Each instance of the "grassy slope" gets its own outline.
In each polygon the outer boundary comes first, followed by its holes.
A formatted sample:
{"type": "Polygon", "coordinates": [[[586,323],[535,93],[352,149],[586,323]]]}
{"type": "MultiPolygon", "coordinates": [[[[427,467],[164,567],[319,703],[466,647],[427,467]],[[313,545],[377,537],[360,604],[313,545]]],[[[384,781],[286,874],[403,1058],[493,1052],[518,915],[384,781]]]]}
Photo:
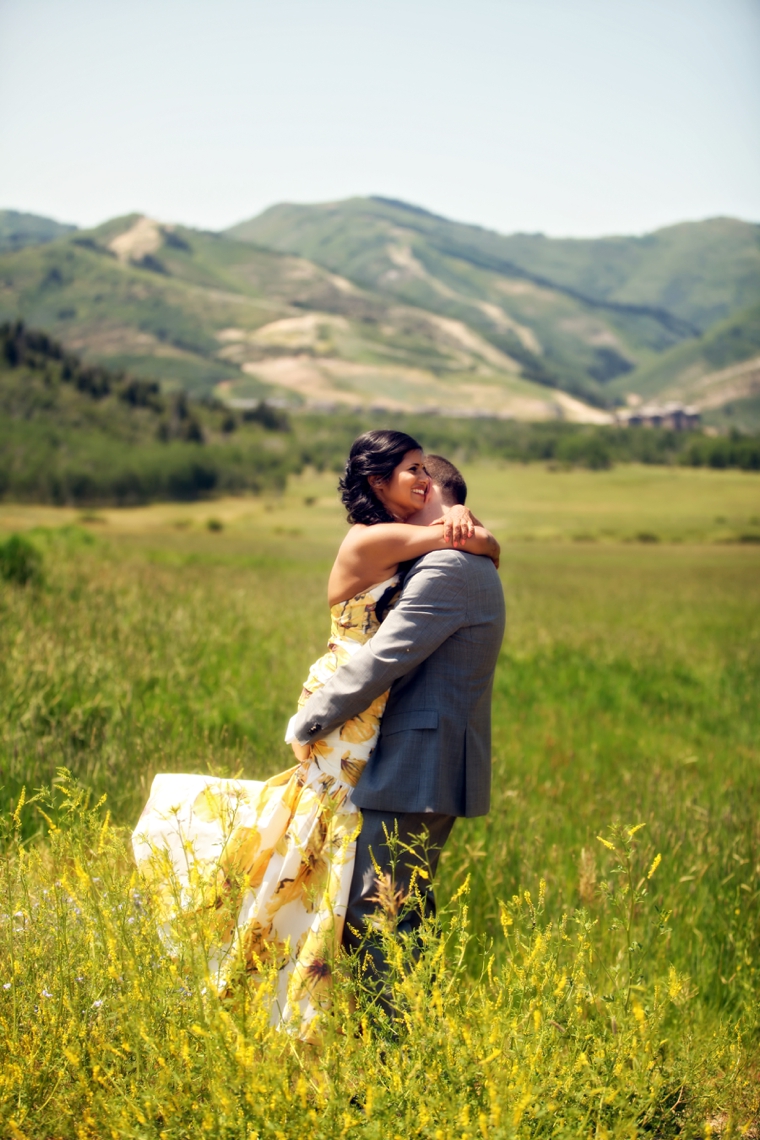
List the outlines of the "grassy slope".
{"type": "Polygon", "coordinates": [[[280,484],[296,460],[278,432],[267,431],[258,420],[242,422],[220,406],[199,404],[180,395],[169,396],[159,393],[157,384],[82,365],[76,358],[56,359],[60,347],[51,344],[49,351],[36,351],[27,345],[28,359],[12,368],[5,359],[6,337],[0,339],[0,495],[27,501],[79,502],[135,502],[161,498],[192,498],[226,490],[250,490],[280,484]]]}
{"type": "Polygon", "coordinates": [[[732,399],[716,408],[711,409],[704,414],[703,418],[705,423],[715,427],[722,431],[736,429],[743,431],[760,432],[760,395],[756,395],[734,400],[732,399]]]}
{"type": "Polygon", "coordinates": [[[730,313],[751,303],[760,294],[760,226],[730,218],[717,218],[701,222],[677,224],[641,237],[611,237],[598,240],[552,239],[529,235],[504,238],[498,247],[523,267],[598,300],[660,308],[703,330],[730,313]]]}
{"type": "Polygon", "coordinates": [[[28,324],[47,329],[73,349],[85,352],[89,358],[128,367],[132,372],[161,379],[164,369],[169,379],[177,377],[188,390],[209,390],[219,380],[237,373],[216,359],[215,331],[238,320],[255,327],[265,321],[272,307],[263,299],[241,297],[239,293],[221,289],[217,280],[206,285],[123,264],[95,244],[95,240],[87,235],[0,258],[0,273],[4,285],[0,298],[0,317],[11,318],[22,313],[28,324]]]}
{"type": "Polygon", "coordinates": [[[640,239],[607,239],[597,242],[556,242],[530,235],[504,237],[382,200],[358,199],[322,207],[277,207],[223,236],[168,226],[156,228],[157,246],[147,258],[119,262],[107,246],[139,222],[138,214],[112,220],[95,230],[0,256],[0,319],[22,314],[29,323],[46,328],[86,355],[195,393],[208,392],[221,382],[227,395],[251,396],[273,391],[301,400],[353,405],[385,402],[389,407],[438,407],[453,412],[474,408],[528,419],[554,414],[551,384],[591,400],[604,400],[633,388],[633,364],[654,395],[670,382],[670,350],[691,332],[689,321],[706,319],[756,290],[754,228],[727,220],[677,227],[640,239]]]}

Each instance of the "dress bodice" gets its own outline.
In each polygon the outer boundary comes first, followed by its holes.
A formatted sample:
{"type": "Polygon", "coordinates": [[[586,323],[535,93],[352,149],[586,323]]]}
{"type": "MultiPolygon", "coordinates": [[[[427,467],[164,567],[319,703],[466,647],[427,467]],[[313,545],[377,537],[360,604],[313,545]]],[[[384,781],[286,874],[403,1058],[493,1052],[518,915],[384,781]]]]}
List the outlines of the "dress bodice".
{"type": "Polygon", "coordinates": [[[388,590],[399,583],[399,576],[395,575],[383,582],[375,585],[345,601],[334,604],[331,608],[331,626],[329,646],[334,642],[348,641],[363,644],[372,637],[379,627],[380,623],[376,612],[377,606],[388,590]]]}
{"type": "Polygon", "coordinates": [[[360,646],[367,642],[381,625],[377,615],[377,607],[388,591],[399,584],[399,575],[397,574],[345,601],[334,604],[330,609],[331,625],[327,653],[313,664],[304,687],[310,693],[323,685],[341,664],[346,662],[360,646]]]}

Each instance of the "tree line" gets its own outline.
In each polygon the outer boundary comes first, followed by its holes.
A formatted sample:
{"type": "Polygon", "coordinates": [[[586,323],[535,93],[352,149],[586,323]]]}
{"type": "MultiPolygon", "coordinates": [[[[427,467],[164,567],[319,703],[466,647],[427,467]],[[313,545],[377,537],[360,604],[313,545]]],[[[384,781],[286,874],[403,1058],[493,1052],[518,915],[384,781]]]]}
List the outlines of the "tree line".
{"type": "Polygon", "coordinates": [[[283,487],[288,476],[309,466],[340,471],[353,439],[363,431],[391,423],[419,439],[426,450],[445,454],[459,462],[487,460],[547,463],[556,466],[606,470],[616,463],[679,464],[760,471],[760,437],[733,432],[726,436],[643,428],[578,425],[557,421],[530,423],[492,419],[403,414],[285,411],[263,401],[241,412],[214,399],[192,400],[182,392],[164,393],[158,382],[83,361],[43,331],[27,329],[21,321],[0,326],[0,498],[65,504],[133,504],[162,499],[186,500],[283,487]]]}

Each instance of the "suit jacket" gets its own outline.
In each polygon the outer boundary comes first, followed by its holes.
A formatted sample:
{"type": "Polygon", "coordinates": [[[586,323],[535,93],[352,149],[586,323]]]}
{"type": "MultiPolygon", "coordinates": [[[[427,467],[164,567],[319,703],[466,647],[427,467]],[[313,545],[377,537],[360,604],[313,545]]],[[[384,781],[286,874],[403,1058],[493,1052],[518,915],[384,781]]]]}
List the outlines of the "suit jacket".
{"type": "Polygon", "coordinates": [[[493,675],[504,633],[505,617],[503,593],[497,572],[490,559],[447,549],[422,556],[409,570],[400,599],[374,636],[312,696],[292,723],[296,738],[304,744],[313,742],[365,710],[375,698],[390,688],[378,742],[352,796],[358,807],[394,812],[438,812],[456,816],[475,816],[487,813],[490,801],[491,751],[491,700],[493,675]]]}

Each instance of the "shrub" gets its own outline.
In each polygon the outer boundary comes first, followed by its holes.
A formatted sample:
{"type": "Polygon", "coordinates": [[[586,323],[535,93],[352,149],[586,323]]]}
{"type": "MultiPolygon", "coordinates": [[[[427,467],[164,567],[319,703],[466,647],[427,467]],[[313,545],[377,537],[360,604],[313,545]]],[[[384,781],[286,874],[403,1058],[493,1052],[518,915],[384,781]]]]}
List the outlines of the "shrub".
{"type": "Polygon", "coordinates": [[[584,466],[592,470],[602,470],[609,469],[612,465],[612,459],[609,447],[603,437],[599,433],[589,434],[569,435],[560,440],[556,450],[556,457],[563,461],[584,466]]]}
{"type": "Polygon", "coordinates": [[[742,436],[734,430],[729,437],[712,438],[705,436],[698,436],[692,440],[681,457],[682,464],[694,466],[707,466],[720,469],[735,468],[752,471],[760,471],[760,441],[755,437],[742,436]]]}
{"type": "Polygon", "coordinates": [[[8,582],[23,586],[39,584],[42,580],[42,559],[40,553],[30,541],[21,535],[14,534],[4,543],[0,545],[0,577],[8,582]]]}
{"type": "Polygon", "coordinates": [[[243,413],[243,421],[248,422],[255,422],[260,424],[267,430],[273,431],[288,432],[292,429],[287,412],[273,407],[261,399],[256,407],[247,409],[243,413]]]}

